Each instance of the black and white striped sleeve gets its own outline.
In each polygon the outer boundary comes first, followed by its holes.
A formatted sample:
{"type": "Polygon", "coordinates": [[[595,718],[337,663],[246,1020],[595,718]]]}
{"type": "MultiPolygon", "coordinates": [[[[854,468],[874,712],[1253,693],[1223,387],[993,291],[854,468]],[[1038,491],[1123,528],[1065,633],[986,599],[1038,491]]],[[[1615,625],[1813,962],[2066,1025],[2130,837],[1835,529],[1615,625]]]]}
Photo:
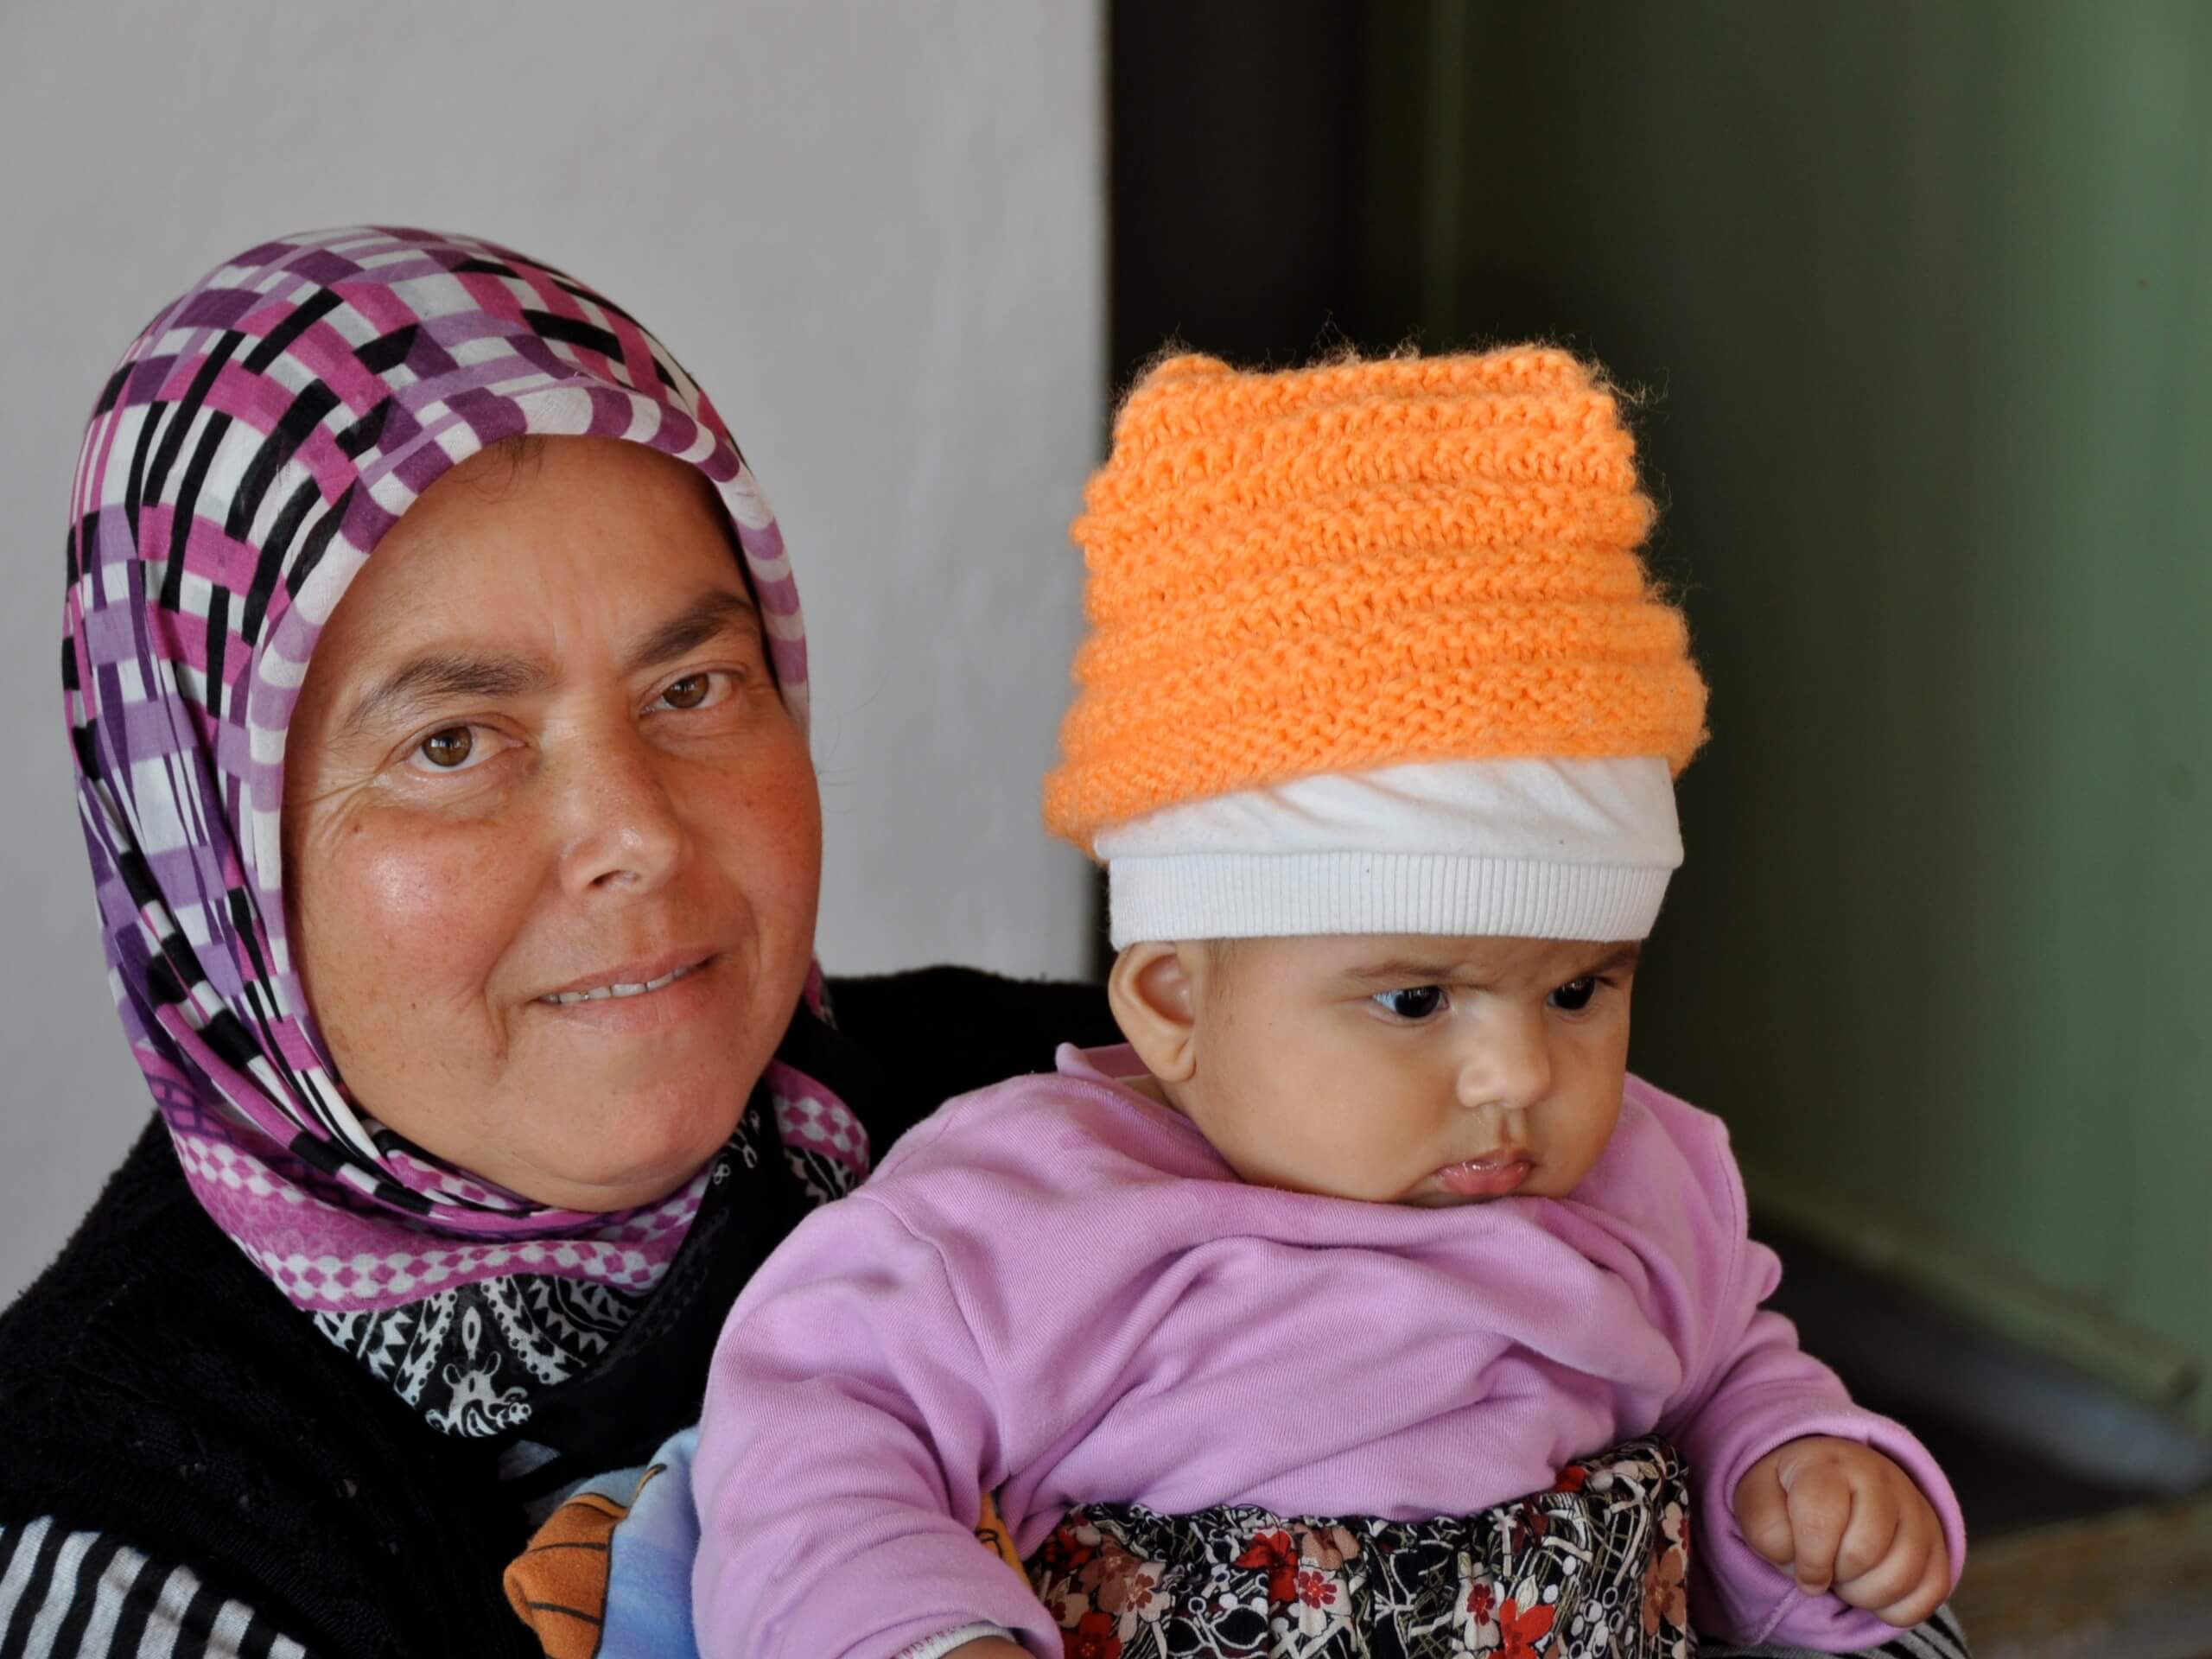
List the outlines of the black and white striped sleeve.
{"type": "Polygon", "coordinates": [[[1972,1659],[1966,1636],[1948,1603],[1923,1624],[1897,1633],[1882,1644],[1853,1656],[1825,1656],[1796,1647],[1777,1646],[1739,1647],[1707,1642],[1700,1644],[1699,1651],[1709,1659],[1972,1659]]]}
{"type": "Polygon", "coordinates": [[[279,1633],[251,1607],[215,1591],[188,1567],[157,1564],[110,1534],[66,1530],[49,1516],[17,1527],[0,1526],[0,1659],[305,1659],[302,1644],[279,1633]]]}

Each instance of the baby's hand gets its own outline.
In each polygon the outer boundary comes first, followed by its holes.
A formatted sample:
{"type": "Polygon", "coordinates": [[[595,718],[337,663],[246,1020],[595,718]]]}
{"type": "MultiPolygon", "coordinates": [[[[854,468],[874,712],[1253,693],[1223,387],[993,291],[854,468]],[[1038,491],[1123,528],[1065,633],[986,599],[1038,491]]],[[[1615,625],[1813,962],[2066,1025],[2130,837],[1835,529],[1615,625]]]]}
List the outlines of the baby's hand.
{"type": "Polygon", "coordinates": [[[1856,1442],[1818,1435],[1790,1441],[1753,1464],[1734,1491],[1733,1513],[1744,1537],[1760,1555],[1792,1572],[1800,1588],[1809,1594],[1830,1590],[1850,1606],[1872,1611],[1891,1626],[1911,1627],[1928,1618],[1942,1604],[1949,1585],[1948,1554],[1939,1520],[1911,1478],[1892,1460],[1856,1442]]]}

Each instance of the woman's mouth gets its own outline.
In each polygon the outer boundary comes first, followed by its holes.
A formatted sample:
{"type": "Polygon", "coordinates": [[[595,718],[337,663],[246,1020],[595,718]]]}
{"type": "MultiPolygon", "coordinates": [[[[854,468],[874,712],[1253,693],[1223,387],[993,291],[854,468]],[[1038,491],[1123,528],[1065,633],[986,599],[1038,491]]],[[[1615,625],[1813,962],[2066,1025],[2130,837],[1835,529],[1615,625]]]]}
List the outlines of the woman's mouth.
{"type": "Polygon", "coordinates": [[[720,953],[677,961],[671,958],[596,969],[587,982],[574,982],[534,999],[555,1031],[592,1042],[613,1037],[628,1040],[662,1040],[710,1010],[728,1014],[728,1001],[734,984],[720,953]]]}
{"type": "Polygon", "coordinates": [[[1534,1160],[1524,1148],[1508,1148],[1437,1170],[1435,1178],[1439,1184],[1455,1196],[1472,1198],[1501,1197],[1516,1191],[1533,1172],[1534,1160]]]}
{"type": "Polygon", "coordinates": [[[569,1007],[582,1003],[630,999],[664,989],[706,967],[712,957],[687,955],[683,959],[672,961],[666,956],[656,961],[622,964],[605,970],[602,982],[575,984],[539,996],[536,1001],[550,1006],[569,1007]]]}
{"type": "Polygon", "coordinates": [[[688,966],[671,970],[666,975],[639,983],[615,983],[596,986],[588,989],[555,993],[543,997],[539,1001],[566,1007],[585,1001],[598,1001],[635,996],[663,988],[693,970],[688,966]]]}

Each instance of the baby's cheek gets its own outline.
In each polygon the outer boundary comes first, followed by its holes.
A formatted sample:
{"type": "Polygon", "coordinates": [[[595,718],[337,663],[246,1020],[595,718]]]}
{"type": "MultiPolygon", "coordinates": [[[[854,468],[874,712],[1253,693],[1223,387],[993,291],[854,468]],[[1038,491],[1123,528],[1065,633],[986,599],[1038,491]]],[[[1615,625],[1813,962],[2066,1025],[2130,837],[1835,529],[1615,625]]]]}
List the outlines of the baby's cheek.
{"type": "Polygon", "coordinates": [[[1342,1115],[1309,1088],[1301,1093],[1286,1078],[1248,1074],[1243,1084],[1202,1128],[1226,1161],[1247,1181],[1339,1196],[1363,1196],[1368,1176],[1363,1164],[1369,1150],[1342,1115]]]}
{"type": "Polygon", "coordinates": [[[1599,1084],[1598,1090],[1582,1090],[1555,1116],[1551,1140],[1537,1183],[1537,1195],[1560,1199],[1571,1193],[1604,1156],[1621,1119],[1618,1087],[1599,1084]]]}
{"type": "Polygon", "coordinates": [[[1411,1122],[1395,1122],[1371,1107],[1362,1112],[1356,1106],[1310,1126],[1300,1150],[1312,1189],[1373,1202],[1392,1202],[1433,1173],[1440,1161],[1435,1130],[1411,1122]]]}

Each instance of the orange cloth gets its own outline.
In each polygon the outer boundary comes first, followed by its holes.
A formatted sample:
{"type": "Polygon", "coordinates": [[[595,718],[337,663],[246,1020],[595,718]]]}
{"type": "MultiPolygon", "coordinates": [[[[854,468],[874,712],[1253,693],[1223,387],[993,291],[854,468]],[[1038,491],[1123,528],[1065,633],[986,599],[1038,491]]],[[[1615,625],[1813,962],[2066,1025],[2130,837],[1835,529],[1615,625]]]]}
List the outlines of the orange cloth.
{"type": "Polygon", "coordinates": [[[1011,1534],[1003,1521],[994,1494],[986,1491],[981,1497],[981,1512],[975,1531],[978,1541],[1027,1580],[1027,1569],[1014,1546],[1011,1534]]]}
{"type": "MultiPolygon", "coordinates": [[[[512,1610],[537,1636],[548,1659],[593,1659],[600,1646],[608,1580],[613,1533],[632,1508],[607,1496],[587,1492],[564,1502],[533,1535],[526,1550],[505,1568],[503,1584],[512,1610]]],[[[638,1482],[638,1491],[663,1471],[656,1465],[638,1482]]]]}
{"type": "Polygon", "coordinates": [[[1681,614],[1654,591],[1637,553],[1655,518],[1611,391],[1567,353],[1519,346],[1481,354],[1340,362],[1291,372],[1244,373],[1204,355],[1166,359],[1142,378],[1118,413],[1112,456],[1091,480],[1072,534],[1086,556],[1090,634],[1074,663],[1077,696],[1062,726],[1063,763],[1045,781],[1046,826],[1089,849],[1098,830],[1169,805],[1315,773],[1453,758],[1662,756],[1677,774],[1704,738],[1705,696],[1681,614]]]}
{"type": "MultiPolygon", "coordinates": [[[[634,1507],[601,1493],[586,1491],[563,1502],[535,1533],[524,1552],[506,1567],[503,1580],[511,1607],[536,1636],[547,1659],[594,1659],[601,1645],[611,1567],[613,1533],[634,1507]]],[[[994,1494],[984,1492],[976,1533],[978,1541],[1027,1580],[1027,1572],[1001,1518],[994,1494]]],[[[664,1465],[653,1465],[639,1481],[635,1491],[641,1495],[647,1483],[664,1473],[664,1465]]]]}

